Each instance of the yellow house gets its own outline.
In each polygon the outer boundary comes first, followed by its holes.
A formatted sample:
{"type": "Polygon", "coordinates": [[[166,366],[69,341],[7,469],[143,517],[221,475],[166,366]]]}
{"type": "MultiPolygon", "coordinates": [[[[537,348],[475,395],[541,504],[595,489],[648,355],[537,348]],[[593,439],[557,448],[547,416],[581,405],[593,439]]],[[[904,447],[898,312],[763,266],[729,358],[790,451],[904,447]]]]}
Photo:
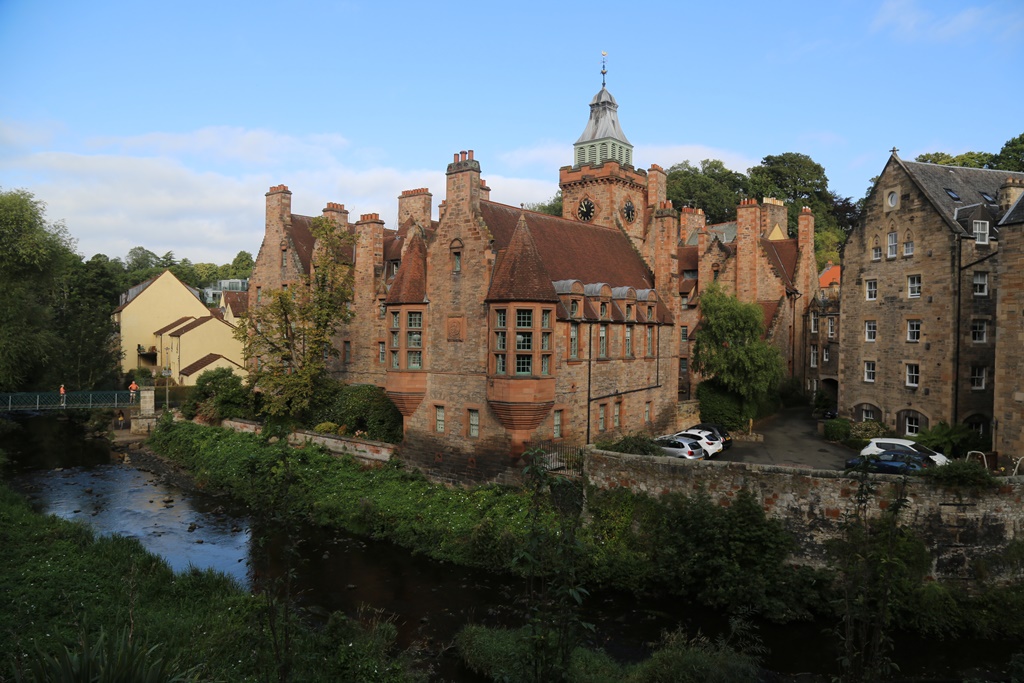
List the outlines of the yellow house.
{"type": "Polygon", "coordinates": [[[131,288],[121,296],[121,303],[112,316],[119,329],[121,348],[123,352],[122,371],[137,369],[147,370],[158,376],[166,371],[180,384],[193,384],[199,373],[212,363],[235,367],[243,375],[241,343],[232,337],[233,326],[213,314],[202,301],[200,292],[185,285],[168,270],[159,276],[131,288]],[[197,366],[200,361],[211,355],[218,357],[197,366]]]}
{"type": "Polygon", "coordinates": [[[222,314],[225,321],[236,327],[238,319],[247,312],[248,300],[248,292],[244,291],[231,291],[225,290],[221,292],[218,307],[222,314]]]}

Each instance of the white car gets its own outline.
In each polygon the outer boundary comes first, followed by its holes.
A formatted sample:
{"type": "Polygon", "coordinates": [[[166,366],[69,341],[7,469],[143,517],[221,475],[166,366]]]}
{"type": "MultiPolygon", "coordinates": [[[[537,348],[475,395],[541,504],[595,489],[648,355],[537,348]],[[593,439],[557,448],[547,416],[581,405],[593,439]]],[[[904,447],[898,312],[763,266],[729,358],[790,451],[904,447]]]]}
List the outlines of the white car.
{"type": "Polygon", "coordinates": [[[684,437],[697,440],[700,445],[708,454],[709,458],[714,455],[719,453],[723,450],[724,446],[722,442],[716,435],[709,431],[694,429],[690,429],[675,433],[674,437],[684,437]]]}
{"type": "Polygon", "coordinates": [[[877,455],[885,451],[901,451],[913,453],[928,458],[936,465],[945,465],[950,461],[946,456],[918,443],[908,439],[880,437],[871,439],[860,453],[861,456],[868,456],[877,455]]]}
{"type": "Polygon", "coordinates": [[[654,440],[662,449],[666,456],[697,460],[703,460],[706,454],[697,441],[686,437],[662,436],[654,440]]]}

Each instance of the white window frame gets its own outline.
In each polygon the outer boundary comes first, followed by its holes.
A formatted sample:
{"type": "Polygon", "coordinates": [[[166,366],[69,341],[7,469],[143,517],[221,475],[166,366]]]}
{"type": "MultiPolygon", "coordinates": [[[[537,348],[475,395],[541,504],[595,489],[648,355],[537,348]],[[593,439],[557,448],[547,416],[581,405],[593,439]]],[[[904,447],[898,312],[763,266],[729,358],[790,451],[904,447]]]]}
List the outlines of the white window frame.
{"type": "Polygon", "coordinates": [[[983,390],[986,388],[987,372],[987,367],[983,366],[972,366],[970,381],[972,390],[983,390]]]}
{"type": "Polygon", "coordinates": [[[836,319],[831,316],[827,318],[827,335],[830,339],[835,337],[836,319]]]}
{"type": "Polygon", "coordinates": [[[863,422],[870,421],[874,421],[874,410],[870,408],[862,408],[861,421],[863,422]]]}
{"type": "Polygon", "coordinates": [[[817,311],[811,311],[811,333],[819,333],[819,315],[817,311]]]}
{"type": "Polygon", "coordinates": [[[445,406],[435,405],[435,432],[440,433],[445,433],[445,406]]]}
{"type": "Polygon", "coordinates": [[[989,295],[988,290],[988,272],[984,271],[975,271],[973,274],[973,281],[972,286],[974,297],[986,297],[989,295]]]}
{"type": "Polygon", "coordinates": [[[913,343],[920,342],[921,334],[921,320],[913,319],[915,320],[907,320],[907,329],[906,340],[913,343]]]}
{"type": "Polygon", "coordinates": [[[909,416],[905,418],[906,423],[905,428],[905,436],[917,436],[920,432],[920,422],[918,417],[914,416],[909,416]]]}
{"type": "Polygon", "coordinates": [[[879,246],[872,246],[872,261],[880,261],[882,257],[882,248],[879,246]]]}
{"type": "Polygon", "coordinates": [[[920,365],[916,363],[907,363],[905,367],[905,382],[907,387],[917,388],[920,384],[920,365]]]}
{"type": "Polygon", "coordinates": [[[987,335],[988,321],[983,319],[979,320],[971,320],[971,339],[973,343],[987,343],[987,335]]]}
{"type": "Polygon", "coordinates": [[[988,244],[990,239],[989,234],[989,221],[975,220],[973,222],[973,231],[976,244],[988,244]]]}
{"type": "Polygon", "coordinates": [[[873,320],[867,320],[865,323],[864,337],[866,342],[875,342],[877,338],[877,321],[873,320]]]}
{"type": "Polygon", "coordinates": [[[826,344],[822,349],[822,362],[824,363],[830,361],[830,347],[826,344]]]}
{"type": "Polygon", "coordinates": [[[479,419],[480,413],[478,409],[468,409],[468,436],[471,438],[475,438],[479,437],[479,419]]]}
{"type": "Polygon", "coordinates": [[[818,368],[818,345],[811,345],[810,350],[810,368],[818,368]]]}
{"type": "Polygon", "coordinates": [[[876,361],[864,361],[864,382],[875,383],[876,367],[876,361]]]}
{"type": "Polygon", "coordinates": [[[908,298],[921,298],[923,288],[922,281],[922,276],[918,274],[907,276],[907,292],[908,298]]]}
{"type": "Polygon", "coordinates": [[[909,257],[914,255],[914,240],[906,240],[903,245],[903,257],[909,257]]]}
{"type": "Polygon", "coordinates": [[[553,438],[562,438],[562,424],[563,410],[555,410],[553,414],[553,438]]]}
{"type": "Polygon", "coordinates": [[[867,301],[876,301],[878,298],[878,284],[876,279],[870,279],[865,282],[865,295],[867,301]]]}
{"type": "Polygon", "coordinates": [[[897,232],[889,232],[887,235],[887,258],[897,258],[898,242],[898,236],[897,232]]]}

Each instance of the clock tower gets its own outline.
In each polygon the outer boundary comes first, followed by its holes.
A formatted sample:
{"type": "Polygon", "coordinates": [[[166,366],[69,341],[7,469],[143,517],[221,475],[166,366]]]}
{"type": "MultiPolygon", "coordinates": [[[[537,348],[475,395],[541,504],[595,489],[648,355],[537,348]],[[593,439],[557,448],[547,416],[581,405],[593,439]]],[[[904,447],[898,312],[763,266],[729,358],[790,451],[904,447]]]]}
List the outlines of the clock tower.
{"type": "Polygon", "coordinates": [[[585,129],[574,145],[573,165],[560,168],[559,182],[563,198],[563,217],[588,223],[621,229],[637,242],[644,240],[649,205],[655,200],[648,200],[648,173],[633,167],[633,147],[622,131],[618,117],[616,100],[606,88],[605,77],[607,70],[602,62],[602,87],[590,102],[590,116],[585,129]]]}

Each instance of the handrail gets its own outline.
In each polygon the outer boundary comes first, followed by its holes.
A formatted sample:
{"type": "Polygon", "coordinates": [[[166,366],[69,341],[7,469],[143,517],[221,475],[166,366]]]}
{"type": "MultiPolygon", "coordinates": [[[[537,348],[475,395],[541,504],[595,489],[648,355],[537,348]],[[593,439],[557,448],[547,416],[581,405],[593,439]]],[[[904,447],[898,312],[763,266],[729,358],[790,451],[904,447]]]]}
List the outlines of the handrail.
{"type": "Polygon", "coordinates": [[[62,397],[59,392],[40,392],[0,393],[0,411],[12,412],[75,409],[112,408],[129,408],[139,403],[138,392],[134,392],[134,402],[131,391],[122,390],[120,391],[96,391],[68,392],[62,397]]]}

